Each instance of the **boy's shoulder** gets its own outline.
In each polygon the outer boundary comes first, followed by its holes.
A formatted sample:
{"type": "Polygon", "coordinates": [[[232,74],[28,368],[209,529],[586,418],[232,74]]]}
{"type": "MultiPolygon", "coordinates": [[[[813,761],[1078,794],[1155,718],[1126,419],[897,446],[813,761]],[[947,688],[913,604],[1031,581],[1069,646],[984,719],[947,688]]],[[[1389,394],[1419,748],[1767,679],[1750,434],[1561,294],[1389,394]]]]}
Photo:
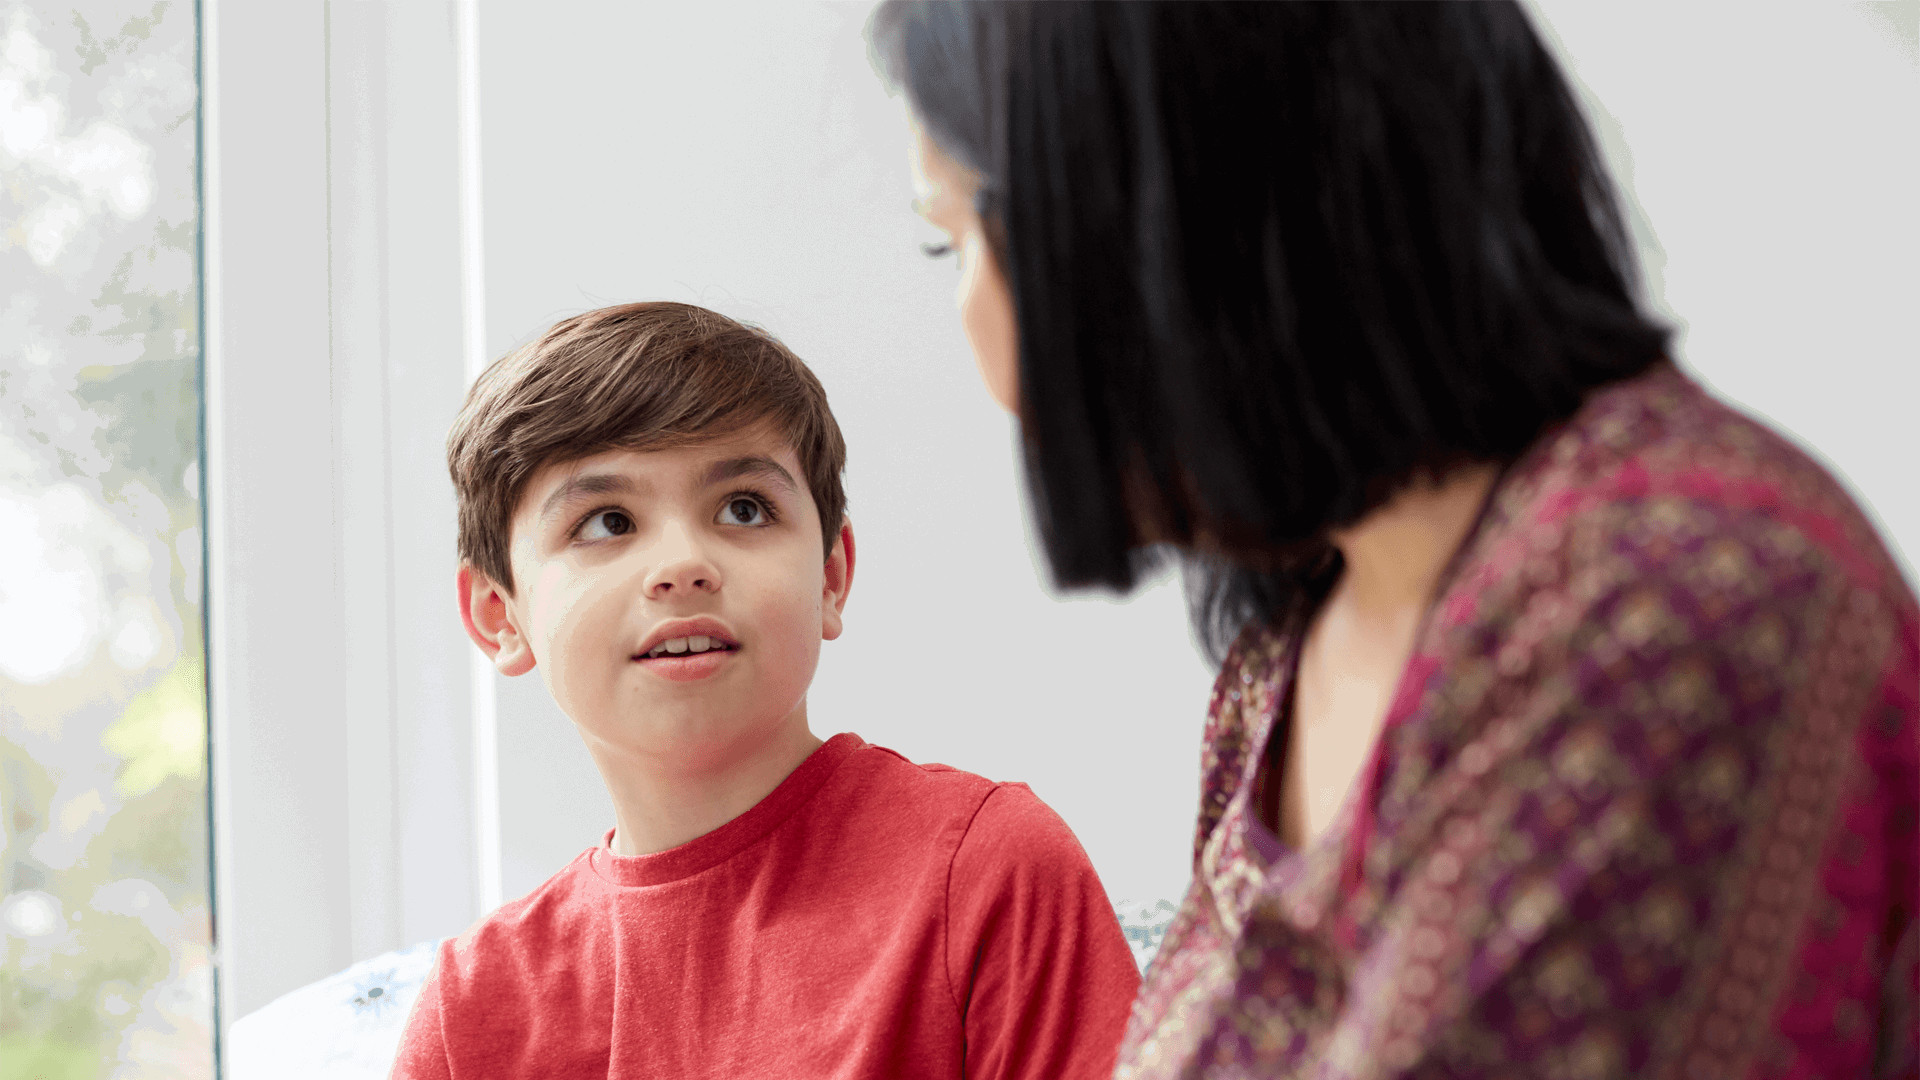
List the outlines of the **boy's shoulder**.
{"type": "Polygon", "coordinates": [[[481,968],[504,964],[509,969],[522,970],[532,958],[549,953],[557,946],[578,948],[580,933],[590,933],[597,908],[589,895],[597,883],[589,862],[595,849],[588,849],[527,895],[504,903],[469,926],[464,932],[441,943],[436,974],[444,987],[479,977],[481,968]]]}
{"type": "Polygon", "coordinates": [[[914,761],[898,751],[876,744],[861,742],[848,761],[857,767],[888,778],[894,782],[923,788],[930,793],[936,793],[961,800],[971,797],[982,797],[997,784],[993,780],[946,764],[914,761]]]}
{"type": "Polygon", "coordinates": [[[1081,847],[1064,820],[1023,782],[997,781],[952,766],[936,763],[917,763],[892,749],[867,743],[867,766],[887,782],[868,789],[874,803],[904,817],[940,818],[955,829],[962,859],[974,862],[983,852],[988,860],[1010,865],[1065,856],[1077,862],[1086,860],[1081,847]]]}
{"type": "Polygon", "coordinates": [[[945,818],[961,825],[1000,828],[1001,820],[1045,826],[1048,819],[1057,822],[1058,818],[1023,782],[997,781],[947,764],[916,762],[896,750],[875,744],[862,744],[847,762],[855,767],[857,779],[843,788],[850,796],[892,815],[945,818]],[[991,827],[980,815],[991,804],[991,827]]]}

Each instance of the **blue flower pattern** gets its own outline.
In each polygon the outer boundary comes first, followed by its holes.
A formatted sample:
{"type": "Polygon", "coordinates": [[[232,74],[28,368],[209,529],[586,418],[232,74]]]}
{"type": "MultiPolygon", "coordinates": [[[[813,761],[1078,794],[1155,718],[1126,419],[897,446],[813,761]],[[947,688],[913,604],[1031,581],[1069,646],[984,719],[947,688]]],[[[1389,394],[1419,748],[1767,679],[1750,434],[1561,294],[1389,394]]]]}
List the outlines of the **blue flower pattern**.
{"type": "Polygon", "coordinates": [[[1144,971],[1155,955],[1178,909],[1175,903],[1165,898],[1150,902],[1122,900],[1115,904],[1115,913],[1138,966],[1144,971]]]}
{"type": "Polygon", "coordinates": [[[363,977],[355,982],[353,995],[350,1000],[357,1013],[369,1015],[375,1019],[385,1019],[389,1013],[394,1012],[400,996],[395,990],[416,990],[424,975],[415,977],[404,987],[394,986],[397,969],[389,967],[385,971],[363,977]]]}

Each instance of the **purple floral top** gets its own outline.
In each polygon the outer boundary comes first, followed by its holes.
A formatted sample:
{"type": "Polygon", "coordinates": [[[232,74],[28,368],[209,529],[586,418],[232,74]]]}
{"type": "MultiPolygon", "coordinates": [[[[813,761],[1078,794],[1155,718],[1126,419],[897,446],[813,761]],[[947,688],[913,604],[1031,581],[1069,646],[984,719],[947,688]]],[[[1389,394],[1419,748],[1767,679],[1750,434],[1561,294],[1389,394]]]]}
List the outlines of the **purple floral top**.
{"type": "Polygon", "coordinates": [[[1573,419],[1545,435],[1504,475],[1430,613],[1374,751],[1333,827],[1303,851],[1286,850],[1257,820],[1251,800],[1295,665],[1296,639],[1263,627],[1248,628],[1228,656],[1210,704],[1192,887],[1149,970],[1121,1049],[1117,1077],[1852,1077],[1920,1075],[1920,937],[1914,917],[1920,902],[1920,632],[1913,595],[1865,517],[1829,475],[1781,438],[1716,401],[1669,364],[1595,393],[1573,419]]]}

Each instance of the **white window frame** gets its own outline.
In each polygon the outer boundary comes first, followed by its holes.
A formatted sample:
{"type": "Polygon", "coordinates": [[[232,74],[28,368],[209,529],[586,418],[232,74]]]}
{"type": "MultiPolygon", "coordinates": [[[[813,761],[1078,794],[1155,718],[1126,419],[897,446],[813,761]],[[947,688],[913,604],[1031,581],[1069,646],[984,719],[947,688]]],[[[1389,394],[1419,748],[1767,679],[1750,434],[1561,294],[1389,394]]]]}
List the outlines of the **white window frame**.
{"type": "Polygon", "coordinates": [[[372,955],[457,931],[500,901],[498,782],[491,671],[462,636],[452,610],[453,501],[440,446],[465,386],[484,358],[474,5],[254,4],[207,0],[202,4],[203,182],[209,622],[216,962],[222,1030],[275,997],[372,955]]]}

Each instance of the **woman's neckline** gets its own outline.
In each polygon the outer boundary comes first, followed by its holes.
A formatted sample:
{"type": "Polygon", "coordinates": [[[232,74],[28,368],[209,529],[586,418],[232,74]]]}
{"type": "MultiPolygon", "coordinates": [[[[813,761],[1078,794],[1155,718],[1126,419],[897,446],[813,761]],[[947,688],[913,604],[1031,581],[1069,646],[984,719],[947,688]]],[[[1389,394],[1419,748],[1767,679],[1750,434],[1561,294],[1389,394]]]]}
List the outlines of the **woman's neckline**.
{"type": "Polygon", "coordinates": [[[1306,836],[1297,848],[1281,838],[1280,820],[1283,792],[1272,790],[1285,774],[1285,754],[1290,748],[1303,653],[1320,606],[1328,602],[1337,583],[1299,615],[1281,658],[1282,689],[1261,745],[1246,811],[1251,842],[1270,865],[1296,856],[1303,857],[1334,841],[1348,830],[1357,799],[1367,796],[1387,740],[1397,721],[1394,713],[1405,697],[1408,674],[1416,667],[1436,611],[1457,580],[1468,555],[1484,535],[1498,495],[1522,455],[1514,461],[1492,466],[1453,547],[1439,563],[1413,628],[1407,655],[1395,675],[1380,720],[1360,766],[1347,785],[1335,814],[1317,834],[1306,836]],[[1274,822],[1266,820],[1270,804],[1274,813],[1274,822]]]}

